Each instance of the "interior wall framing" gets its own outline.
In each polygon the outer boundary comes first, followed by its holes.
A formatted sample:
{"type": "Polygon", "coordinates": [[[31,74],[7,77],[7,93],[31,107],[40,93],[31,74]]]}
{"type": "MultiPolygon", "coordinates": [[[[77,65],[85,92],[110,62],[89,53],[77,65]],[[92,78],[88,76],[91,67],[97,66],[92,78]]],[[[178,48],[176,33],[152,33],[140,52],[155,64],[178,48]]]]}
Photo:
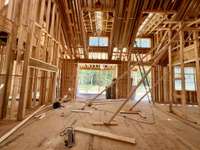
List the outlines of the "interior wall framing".
{"type": "MultiPolygon", "coordinates": [[[[3,9],[0,14],[0,28],[1,34],[5,32],[6,37],[6,41],[0,43],[1,52],[0,53],[0,82],[1,86],[0,93],[0,113],[1,119],[5,118],[21,120],[25,117],[27,109],[38,107],[38,106],[51,103],[59,96],[56,91],[59,74],[59,61],[60,53],[65,50],[61,36],[62,29],[61,25],[60,16],[57,5],[54,0],[37,0],[33,1],[19,0],[10,0],[8,4],[4,6],[1,5],[1,10],[3,9]]],[[[2,0],[0,4],[2,4],[2,0]]]]}

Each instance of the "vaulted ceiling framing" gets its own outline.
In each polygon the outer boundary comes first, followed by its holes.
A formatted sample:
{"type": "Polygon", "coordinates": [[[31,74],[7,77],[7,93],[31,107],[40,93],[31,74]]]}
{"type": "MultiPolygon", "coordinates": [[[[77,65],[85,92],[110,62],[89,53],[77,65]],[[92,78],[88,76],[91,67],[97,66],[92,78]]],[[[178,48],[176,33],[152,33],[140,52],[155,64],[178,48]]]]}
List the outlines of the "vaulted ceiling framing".
{"type": "MultiPolygon", "coordinates": [[[[196,0],[192,0],[190,3],[186,0],[162,0],[158,1],[154,0],[57,0],[61,13],[63,17],[62,23],[63,29],[65,36],[67,51],[71,53],[71,58],[76,59],[88,59],[89,52],[103,52],[108,54],[108,60],[117,60],[126,61],[129,59],[123,59],[122,56],[128,58],[129,54],[139,51],[132,47],[136,36],[145,37],[151,37],[151,34],[156,33],[159,26],[165,27],[170,25],[163,24],[166,21],[170,21],[184,19],[188,19],[188,16],[197,17],[191,14],[200,14],[198,13],[192,13],[190,8],[200,8],[199,4],[196,0]],[[108,46],[104,47],[94,47],[89,45],[89,36],[99,36],[108,37],[109,42],[108,46]],[[123,49],[127,49],[127,51],[123,53],[123,49]],[[149,19],[144,25],[144,23],[147,18],[149,19]],[[114,51],[117,47],[118,51],[114,51]],[[120,57],[116,59],[115,56],[120,57]]],[[[141,50],[140,52],[148,50],[141,50]]],[[[195,12],[198,9],[194,9],[195,12]]]]}

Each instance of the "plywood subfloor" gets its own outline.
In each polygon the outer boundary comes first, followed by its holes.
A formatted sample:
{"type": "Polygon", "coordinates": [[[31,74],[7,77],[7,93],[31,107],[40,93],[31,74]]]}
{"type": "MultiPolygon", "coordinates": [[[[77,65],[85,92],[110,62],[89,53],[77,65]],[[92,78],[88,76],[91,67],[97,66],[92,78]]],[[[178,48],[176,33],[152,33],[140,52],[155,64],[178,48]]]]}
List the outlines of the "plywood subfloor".
{"type": "Polygon", "coordinates": [[[20,123],[19,122],[11,120],[1,120],[0,123],[0,138],[2,136],[11,129],[15,126],[18,124],[16,123],[20,123]]]}
{"type": "Polygon", "coordinates": [[[117,107],[121,103],[120,101],[115,103],[109,103],[105,105],[97,105],[98,111],[90,108],[86,110],[91,110],[94,112],[92,114],[86,113],[73,113],[69,110],[80,108],[84,103],[66,103],[64,109],[51,110],[46,113],[46,117],[40,120],[36,119],[31,120],[21,129],[0,145],[0,150],[65,150],[68,148],[64,147],[64,138],[60,136],[60,132],[66,127],[71,125],[76,126],[90,128],[115,134],[123,136],[132,137],[136,139],[136,145],[133,145],[125,143],[110,140],[82,133],[76,133],[76,146],[70,149],[75,150],[144,150],[200,150],[200,130],[199,130],[181,122],[182,121],[178,120],[156,108],[152,108],[148,103],[143,103],[138,105],[137,109],[141,110],[143,114],[147,116],[147,119],[143,119],[136,115],[128,115],[130,119],[118,116],[115,120],[120,124],[117,126],[108,127],[100,126],[93,126],[90,124],[94,121],[103,121],[111,116],[111,112],[115,111],[117,107]]]}
{"type": "MultiPolygon", "coordinates": [[[[185,116],[185,111],[186,113],[186,119],[191,121],[194,122],[195,122],[200,125],[200,109],[198,105],[187,105],[186,110],[186,111],[183,109],[182,105],[179,104],[179,105],[174,104],[172,108],[173,108],[174,113],[175,113],[179,116],[185,116]]],[[[167,111],[169,109],[169,105],[167,104],[157,104],[157,106],[161,107],[163,111],[167,111]]]]}

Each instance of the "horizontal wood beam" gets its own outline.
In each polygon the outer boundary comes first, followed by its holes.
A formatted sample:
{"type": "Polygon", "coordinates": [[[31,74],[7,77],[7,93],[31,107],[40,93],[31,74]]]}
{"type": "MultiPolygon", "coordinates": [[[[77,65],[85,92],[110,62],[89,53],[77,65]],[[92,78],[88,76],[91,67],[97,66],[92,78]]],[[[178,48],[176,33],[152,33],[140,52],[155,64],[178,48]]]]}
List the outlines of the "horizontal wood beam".
{"type": "Polygon", "coordinates": [[[154,10],[156,9],[152,10],[154,9],[151,9],[147,10],[143,10],[142,12],[143,14],[148,13],[154,13],[167,14],[175,14],[176,12],[177,11],[173,11],[159,10],[154,10]]]}
{"type": "Polygon", "coordinates": [[[143,62],[138,61],[140,62],[133,61],[129,64],[133,65],[137,65],[150,66],[152,65],[152,61],[147,61],[149,62],[145,61],[141,61],[143,62]]]}
{"type": "Polygon", "coordinates": [[[109,39],[110,33],[108,32],[103,32],[101,33],[97,36],[95,33],[87,33],[88,39],[90,38],[88,37],[99,37],[99,36],[104,37],[108,37],[109,39]]]}
{"type": "MultiPolygon", "coordinates": [[[[124,62],[125,61],[117,60],[109,60],[95,59],[76,59],[76,63],[89,63],[104,64],[120,64],[124,62]]],[[[141,64],[148,66],[152,65],[151,64],[151,62],[140,62],[140,63],[141,64]]],[[[139,63],[139,62],[133,61],[132,60],[131,64],[137,64],[135,65],[139,64],[139,63]]]]}
{"type": "Polygon", "coordinates": [[[151,35],[139,35],[135,38],[148,38],[152,39],[154,37],[151,35]]]}
{"type": "Polygon", "coordinates": [[[89,47],[88,50],[90,52],[108,52],[108,47],[89,47]]]}
{"type": "MultiPolygon", "coordinates": [[[[186,65],[188,68],[188,66],[192,67],[190,66],[195,66],[195,59],[190,59],[192,60],[185,61],[183,62],[186,68],[186,65]]],[[[180,66],[181,63],[179,62],[175,62],[177,63],[172,63],[173,66],[180,66]]]]}
{"type": "Polygon", "coordinates": [[[95,8],[87,7],[83,7],[82,9],[84,12],[91,11],[91,12],[96,11],[109,12],[114,12],[114,9],[112,8],[95,8]]]}
{"type": "Polygon", "coordinates": [[[118,64],[122,63],[122,61],[116,60],[109,60],[95,59],[76,59],[76,62],[79,63],[91,63],[104,64],[118,64]]]}
{"type": "Polygon", "coordinates": [[[131,51],[131,53],[137,53],[144,54],[149,52],[150,50],[150,48],[132,48],[131,51]]]}
{"type": "Polygon", "coordinates": [[[30,68],[34,68],[46,71],[55,72],[59,71],[58,70],[58,68],[54,65],[52,65],[43,61],[33,58],[30,58],[29,62],[29,66],[30,68]]]}

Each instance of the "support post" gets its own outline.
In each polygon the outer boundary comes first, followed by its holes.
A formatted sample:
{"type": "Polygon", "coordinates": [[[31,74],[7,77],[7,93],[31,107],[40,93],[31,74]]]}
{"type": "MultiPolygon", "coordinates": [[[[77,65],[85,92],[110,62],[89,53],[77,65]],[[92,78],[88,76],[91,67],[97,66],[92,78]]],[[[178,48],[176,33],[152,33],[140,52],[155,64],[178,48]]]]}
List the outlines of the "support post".
{"type": "MultiPolygon", "coordinates": [[[[186,116],[186,97],[185,84],[184,69],[184,33],[181,29],[179,32],[180,44],[180,60],[181,76],[181,99],[183,107],[184,115],[185,118],[186,116]]],[[[180,24],[180,28],[182,28],[182,24],[180,24]]]]}
{"type": "Polygon", "coordinates": [[[194,32],[193,34],[194,40],[194,44],[195,58],[196,72],[196,87],[197,91],[196,89],[197,96],[197,100],[199,107],[200,105],[200,62],[199,57],[200,43],[198,37],[198,32],[194,32]]]}
{"type": "MultiPolygon", "coordinates": [[[[23,120],[25,115],[25,111],[27,100],[28,87],[29,71],[29,60],[32,49],[32,42],[34,34],[35,28],[34,20],[35,22],[36,13],[31,12],[29,13],[28,14],[29,17],[26,18],[32,18],[29,21],[28,27],[27,40],[27,46],[25,48],[24,58],[24,62],[22,78],[21,84],[20,97],[18,109],[17,120],[23,120]]],[[[30,1],[29,5],[29,9],[31,9],[35,10],[36,4],[35,6],[36,1],[30,1]]]]}
{"type": "MultiPolygon", "coordinates": [[[[173,102],[173,75],[172,60],[172,46],[173,45],[169,44],[168,49],[168,55],[169,67],[168,65],[169,69],[169,111],[172,112],[173,112],[172,106],[173,102]]],[[[172,33],[171,29],[170,31],[169,29],[168,36],[169,43],[171,43],[172,33]]]]}

